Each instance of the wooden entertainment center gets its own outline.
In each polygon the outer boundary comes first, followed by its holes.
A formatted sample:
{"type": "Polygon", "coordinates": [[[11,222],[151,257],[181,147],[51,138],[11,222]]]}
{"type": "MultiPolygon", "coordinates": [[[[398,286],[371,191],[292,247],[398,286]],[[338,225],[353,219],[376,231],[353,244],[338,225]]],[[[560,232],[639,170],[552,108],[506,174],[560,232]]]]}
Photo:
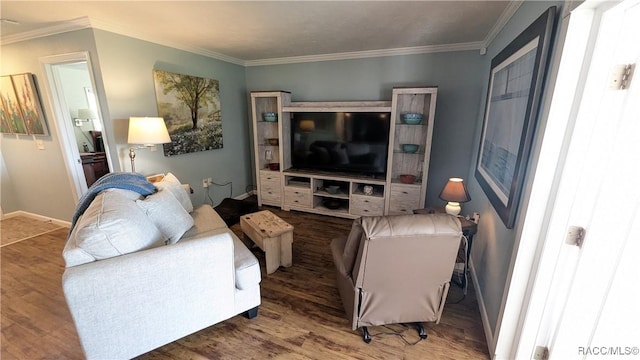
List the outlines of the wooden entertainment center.
{"type": "Polygon", "coordinates": [[[392,101],[328,102],[291,102],[291,93],[283,91],[263,91],[251,92],[251,104],[257,186],[258,204],[276,206],[286,210],[295,210],[348,218],[379,215],[412,214],[413,210],[424,207],[432,138],[437,91],[437,87],[400,87],[392,89],[392,101]],[[343,172],[304,170],[292,168],[292,114],[298,112],[340,112],[344,113],[367,112],[390,112],[389,141],[385,176],[363,175],[343,172]],[[416,125],[403,122],[403,114],[423,114],[422,120],[416,125]],[[415,181],[408,183],[401,181],[402,174],[415,175],[415,181]],[[402,144],[418,144],[418,151],[404,150],[402,144]],[[276,113],[276,120],[266,121],[263,117],[263,113],[276,113]]]}

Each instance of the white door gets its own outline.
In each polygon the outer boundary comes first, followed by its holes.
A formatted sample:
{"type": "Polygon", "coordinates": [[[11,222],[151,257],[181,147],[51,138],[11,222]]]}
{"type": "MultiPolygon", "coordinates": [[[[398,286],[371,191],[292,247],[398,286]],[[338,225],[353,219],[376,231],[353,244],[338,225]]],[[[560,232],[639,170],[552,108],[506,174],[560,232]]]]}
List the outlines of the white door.
{"type": "MultiPolygon", "coordinates": [[[[86,75],[90,78],[91,86],[85,89],[86,95],[81,108],[90,108],[98,118],[92,121],[94,130],[104,129],[98,98],[94,95],[95,83],[90,58],[88,52],[75,53],[42,57],[40,61],[46,75],[46,85],[52,100],[53,111],[55,115],[56,124],[60,140],[60,145],[67,168],[68,178],[71,184],[73,197],[76,202],[88,189],[78,146],[79,142],[89,142],[93,141],[86,136],[87,131],[77,131],[70,113],[70,105],[76,105],[68,103],[68,94],[65,94],[65,83],[69,82],[61,70],[68,68],[75,68],[80,71],[86,71],[86,75]],[[86,137],[77,141],[78,133],[86,137]]],[[[109,169],[113,169],[110,159],[107,138],[107,134],[103,131],[104,149],[108,163],[109,169]]]]}
{"type": "MultiPolygon", "coordinates": [[[[640,345],[640,273],[636,258],[640,250],[640,168],[640,80],[636,68],[636,76],[624,90],[612,90],[612,73],[619,64],[640,64],[640,2],[627,0],[603,12],[588,73],[560,181],[545,240],[549,244],[561,244],[555,254],[542,254],[555,259],[551,284],[537,284],[548,289],[541,318],[537,326],[535,345],[548,346],[550,359],[592,359],[615,358],[627,355],[631,358],[638,356],[640,345]],[[581,247],[564,243],[570,226],[585,228],[584,242],[581,247]]],[[[526,349],[518,354],[534,354],[534,349],[526,349]]],[[[534,296],[532,301],[541,301],[534,296]]]]}

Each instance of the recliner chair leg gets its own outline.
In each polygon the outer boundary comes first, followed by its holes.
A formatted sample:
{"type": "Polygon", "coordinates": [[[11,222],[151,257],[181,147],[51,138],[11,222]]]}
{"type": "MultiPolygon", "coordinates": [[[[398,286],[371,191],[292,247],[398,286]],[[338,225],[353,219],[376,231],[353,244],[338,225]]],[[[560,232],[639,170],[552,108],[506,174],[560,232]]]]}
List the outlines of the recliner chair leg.
{"type": "Polygon", "coordinates": [[[416,322],[416,327],[420,338],[422,339],[426,339],[427,338],[427,334],[423,326],[423,324],[418,322],[417,324],[416,322]]]}
{"type": "Polygon", "coordinates": [[[368,327],[362,327],[363,335],[363,341],[368,344],[368,343],[372,342],[370,341],[372,340],[367,328],[368,327]]]}

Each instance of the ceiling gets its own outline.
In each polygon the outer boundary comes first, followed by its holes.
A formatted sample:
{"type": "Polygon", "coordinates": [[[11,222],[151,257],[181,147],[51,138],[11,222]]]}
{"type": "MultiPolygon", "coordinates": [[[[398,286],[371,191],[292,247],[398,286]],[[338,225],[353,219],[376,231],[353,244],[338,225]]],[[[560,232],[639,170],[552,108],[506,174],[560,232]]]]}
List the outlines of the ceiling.
{"type": "Polygon", "coordinates": [[[484,49],[517,9],[522,1],[271,1],[18,1],[2,0],[0,5],[2,44],[90,27],[133,37],[247,66],[275,63],[314,61],[325,59],[349,58],[459,50],[484,49]]]}

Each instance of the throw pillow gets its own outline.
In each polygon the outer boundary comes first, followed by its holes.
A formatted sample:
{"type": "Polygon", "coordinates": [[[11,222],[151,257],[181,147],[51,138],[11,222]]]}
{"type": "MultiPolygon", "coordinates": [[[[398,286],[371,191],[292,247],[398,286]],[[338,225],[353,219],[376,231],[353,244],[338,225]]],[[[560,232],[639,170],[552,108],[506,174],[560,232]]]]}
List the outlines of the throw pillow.
{"type": "Polygon", "coordinates": [[[154,194],[148,196],[142,200],[135,201],[144,211],[147,215],[168,240],[168,244],[174,244],[182,237],[184,233],[194,225],[194,220],[169,190],[163,189],[154,194]]]}
{"type": "Polygon", "coordinates": [[[189,195],[185,189],[183,188],[181,183],[173,174],[169,172],[165,176],[161,181],[154,183],[155,187],[160,190],[165,189],[171,192],[174,196],[180,203],[187,212],[190,213],[193,211],[193,206],[189,195]]]}
{"type": "Polygon", "coordinates": [[[64,256],[68,266],[74,266],[82,263],[109,258],[146,249],[164,245],[166,239],[160,231],[146,215],[140,207],[136,205],[135,200],[140,195],[132,191],[121,189],[107,189],[98,194],[77,222],[65,248],[64,256]],[[71,257],[73,253],[79,250],[86,256],[80,257],[71,257]]]}

